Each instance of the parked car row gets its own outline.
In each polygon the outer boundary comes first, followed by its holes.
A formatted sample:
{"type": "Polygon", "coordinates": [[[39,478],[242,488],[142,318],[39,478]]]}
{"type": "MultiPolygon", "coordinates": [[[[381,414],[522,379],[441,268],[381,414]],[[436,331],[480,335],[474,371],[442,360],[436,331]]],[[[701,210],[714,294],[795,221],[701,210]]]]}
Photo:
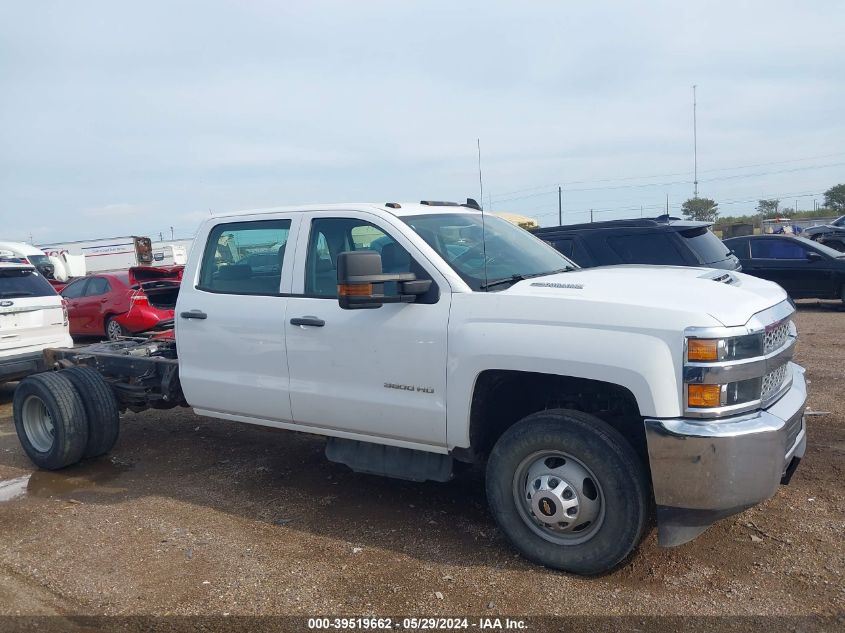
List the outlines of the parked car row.
{"type": "Polygon", "coordinates": [[[106,336],[111,340],[160,328],[172,326],[175,304],[181,278],[183,266],[165,268],[133,267],[127,271],[91,275],[75,280],[62,289],[61,296],[67,301],[70,318],[70,333],[75,336],[106,336]]]}
{"type": "MultiPolygon", "coordinates": [[[[789,234],[768,234],[737,237],[721,241],[710,230],[711,223],[684,221],[666,216],[658,218],[607,221],[536,229],[532,232],[584,268],[624,264],[636,264],[707,267],[742,272],[778,283],[787,291],[792,299],[841,299],[845,304],[845,254],[827,244],[824,240],[834,240],[830,232],[815,234],[826,238],[814,240],[789,234]]],[[[842,222],[841,235],[845,237],[845,222],[842,222]]],[[[837,229],[838,220],[827,229],[837,229]]]]}

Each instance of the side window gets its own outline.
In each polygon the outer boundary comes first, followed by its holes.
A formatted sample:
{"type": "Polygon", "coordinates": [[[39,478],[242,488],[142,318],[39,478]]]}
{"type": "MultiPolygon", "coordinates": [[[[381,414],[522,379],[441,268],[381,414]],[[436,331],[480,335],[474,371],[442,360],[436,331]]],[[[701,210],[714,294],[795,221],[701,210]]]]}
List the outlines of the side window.
{"type": "Polygon", "coordinates": [[[78,298],[82,296],[86,285],[88,283],[88,279],[83,279],[71,283],[64,288],[62,290],[60,294],[65,298],[70,299],[78,298]]]}
{"type": "Polygon", "coordinates": [[[802,245],[787,239],[774,239],[751,240],[751,250],[752,258],[763,259],[802,260],[807,258],[807,249],[802,245]]]}
{"type": "Polygon", "coordinates": [[[110,291],[110,285],[107,279],[100,277],[94,277],[89,280],[89,282],[85,292],[85,296],[96,296],[105,294],[110,291]]]}
{"type": "Polygon", "coordinates": [[[576,264],[587,267],[592,265],[592,261],[581,241],[576,239],[573,243],[572,255],[570,257],[576,264]]]}
{"type": "Polygon", "coordinates": [[[611,249],[616,252],[625,263],[653,264],[662,265],[682,265],[686,263],[669,236],[663,233],[647,233],[643,234],[634,234],[622,236],[609,237],[607,241],[611,249]]]}
{"type": "Polygon", "coordinates": [[[291,220],[263,220],[221,224],[214,227],[209,235],[202,261],[198,289],[225,294],[266,295],[278,295],[280,291],[281,271],[284,260],[291,220]]]}
{"type": "Polygon", "coordinates": [[[573,253],[573,240],[570,238],[561,238],[554,240],[551,244],[554,248],[567,257],[572,259],[573,253]]]}
{"type": "MultiPolygon", "coordinates": [[[[387,273],[412,272],[412,261],[408,252],[391,237],[374,225],[362,220],[345,218],[320,218],[312,221],[306,265],[305,294],[331,298],[337,297],[337,274],[336,261],[340,252],[360,250],[373,250],[381,253],[383,271],[387,273]]],[[[386,283],[385,292],[390,293],[396,290],[386,283]]]]}

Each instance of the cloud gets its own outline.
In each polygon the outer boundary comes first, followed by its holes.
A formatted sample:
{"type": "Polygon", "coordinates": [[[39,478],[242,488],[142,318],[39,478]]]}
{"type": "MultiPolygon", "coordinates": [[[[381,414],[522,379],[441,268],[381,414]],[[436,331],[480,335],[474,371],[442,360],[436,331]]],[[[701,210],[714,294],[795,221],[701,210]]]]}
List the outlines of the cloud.
{"type": "MultiPolygon", "coordinates": [[[[698,84],[698,157],[701,170],[825,155],[843,151],[845,84],[840,79],[845,43],[838,30],[845,19],[845,3],[833,0],[801,4],[777,1],[685,3],[632,3],[390,2],[231,3],[216,1],[121,3],[94,0],[81,4],[54,4],[47,12],[30,3],[0,3],[0,210],[4,231],[26,236],[30,222],[47,223],[50,241],[89,238],[105,232],[124,235],[193,230],[211,207],[216,212],[311,202],[378,200],[461,199],[478,196],[475,139],[481,138],[485,186],[497,209],[535,215],[544,223],[557,218],[556,184],[683,172],[692,180],[691,84],[698,84]],[[549,185],[542,196],[514,199],[505,192],[549,185]]],[[[633,207],[662,205],[667,195],[674,209],[693,192],[691,183],[620,189],[608,182],[583,192],[564,190],[564,206],[573,221],[588,217],[590,208],[610,208],[601,218],[624,217],[633,207]]],[[[707,182],[701,192],[720,201],[793,192],[819,192],[843,179],[841,167],[821,167],[817,170],[707,182]]],[[[743,211],[739,203],[724,210],[743,211]]]]}

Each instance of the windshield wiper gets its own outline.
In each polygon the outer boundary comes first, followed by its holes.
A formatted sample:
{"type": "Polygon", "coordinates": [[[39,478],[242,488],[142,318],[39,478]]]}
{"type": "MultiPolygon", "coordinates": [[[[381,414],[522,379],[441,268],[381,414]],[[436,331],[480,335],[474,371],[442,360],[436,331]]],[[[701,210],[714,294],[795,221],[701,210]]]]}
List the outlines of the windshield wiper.
{"type": "Polygon", "coordinates": [[[488,282],[480,285],[480,289],[485,290],[497,286],[507,284],[511,284],[528,279],[575,270],[572,266],[568,266],[563,268],[545,272],[537,273],[515,274],[507,278],[504,278],[488,282]]]}

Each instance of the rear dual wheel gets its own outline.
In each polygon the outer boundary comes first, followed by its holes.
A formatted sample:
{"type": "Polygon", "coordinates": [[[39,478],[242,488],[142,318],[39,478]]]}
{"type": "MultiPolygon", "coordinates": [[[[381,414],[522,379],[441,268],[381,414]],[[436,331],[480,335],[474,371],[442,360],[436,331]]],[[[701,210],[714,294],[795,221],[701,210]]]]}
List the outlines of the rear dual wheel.
{"type": "Polygon", "coordinates": [[[648,514],[649,500],[647,476],[645,467],[628,442],[614,429],[596,417],[576,411],[558,409],[545,411],[528,416],[507,430],[498,440],[492,451],[487,465],[486,486],[490,507],[500,528],[518,551],[530,560],[549,567],[586,575],[598,574],[610,570],[626,558],[641,539],[648,514]]]}
{"type": "Polygon", "coordinates": [[[84,458],[102,455],[113,447],[119,432],[119,414],[117,402],[111,389],[96,371],[83,367],[75,367],[70,369],[33,375],[22,380],[14,392],[13,408],[16,431],[24,451],[38,467],[50,470],[57,470],[78,462],[84,458]]]}

